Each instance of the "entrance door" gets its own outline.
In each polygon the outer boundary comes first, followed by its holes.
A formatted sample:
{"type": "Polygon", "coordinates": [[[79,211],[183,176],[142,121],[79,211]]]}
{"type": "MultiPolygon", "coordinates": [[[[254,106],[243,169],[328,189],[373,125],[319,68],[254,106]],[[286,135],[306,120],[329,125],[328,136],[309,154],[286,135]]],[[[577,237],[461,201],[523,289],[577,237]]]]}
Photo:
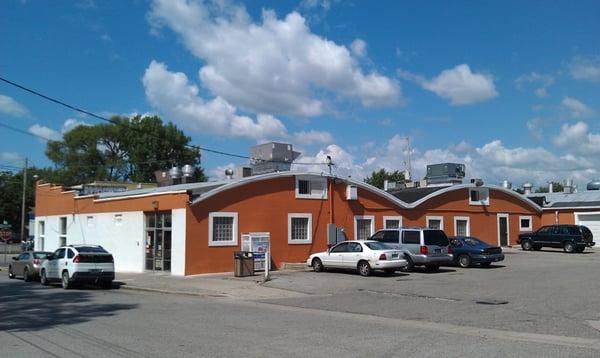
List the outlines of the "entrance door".
{"type": "Polygon", "coordinates": [[[509,235],[508,214],[498,214],[498,237],[499,245],[502,246],[508,246],[509,244],[509,235]]]}
{"type": "Polygon", "coordinates": [[[145,254],[146,270],[157,271],[170,271],[171,267],[171,212],[146,213],[146,231],[145,254]]]}

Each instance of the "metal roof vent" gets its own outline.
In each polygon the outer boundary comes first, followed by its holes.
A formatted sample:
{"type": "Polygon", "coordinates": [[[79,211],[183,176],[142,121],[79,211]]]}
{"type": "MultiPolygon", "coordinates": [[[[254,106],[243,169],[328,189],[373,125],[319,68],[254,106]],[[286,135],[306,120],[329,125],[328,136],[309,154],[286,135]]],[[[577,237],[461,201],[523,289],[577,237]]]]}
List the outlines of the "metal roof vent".
{"type": "Polygon", "coordinates": [[[595,179],[593,180],[587,184],[587,190],[600,190],[600,179],[595,179]]]}
{"type": "Polygon", "coordinates": [[[176,166],[173,166],[169,171],[169,175],[171,179],[180,179],[182,176],[182,172],[180,168],[176,166]]]}
{"type": "Polygon", "coordinates": [[[530,195],[532,194],[532,190],[533,186],[531,183],[526,183],[524,184],[523,185],[524,194],[526,195],[530,195]]]}
{"type": "Polygon", "coordinates": [[[191,165],[187,164],[182,167],[182,173],[183,177],[188,177],[186,178],[193,177],[195,172],[195,168],[191,165]]]}
{"type": "Polygon", "coordinates": [[[512,184],[511,182],[507,180],[503,180],[502,185],[503,188],[508,189],[512,189],[512,184]]]}

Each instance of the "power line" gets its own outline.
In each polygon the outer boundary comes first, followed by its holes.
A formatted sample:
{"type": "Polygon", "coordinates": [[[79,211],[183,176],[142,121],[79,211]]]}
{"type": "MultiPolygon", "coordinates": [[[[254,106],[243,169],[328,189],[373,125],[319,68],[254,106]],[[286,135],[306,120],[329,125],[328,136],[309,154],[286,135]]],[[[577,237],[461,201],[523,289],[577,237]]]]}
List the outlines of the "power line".
{"type": "MultiPolygon", "coordinates": [[[[0,80],[8,84],[57,104],[78,112],[85,114],[103,121],[117,125],[121,125],[123,124],[116,121],[96,114],[70,104],[19,84],[0,76],[0,80]]],[[[226,152],[190,144],[185,144],[185,146],[198,150],[220,155],[251,160],[257,160],[261,162],[284,163],[289,163],[284,161],[268,160],[263,160],[244,155],[226,152]]],[[[325,163],[307,163],[295,162],[296,165],[328,165],[325,163]]],[[[18,130],[22,133],[35,136],[50,141],[51,139],[41,137],[25,131],[18,130]]],[[[157,135],[156,137],[160,139],[157,135]]]]}

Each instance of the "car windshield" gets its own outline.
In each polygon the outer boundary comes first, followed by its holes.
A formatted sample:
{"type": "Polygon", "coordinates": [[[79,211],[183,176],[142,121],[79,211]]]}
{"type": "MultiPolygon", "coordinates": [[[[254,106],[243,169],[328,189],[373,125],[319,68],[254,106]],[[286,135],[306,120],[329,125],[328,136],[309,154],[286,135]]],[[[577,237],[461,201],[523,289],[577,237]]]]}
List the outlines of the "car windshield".
{"type": "Polygon", "coordinates": [[[77,251],[81,253],[107,253],[107,251],[100,247],[76,247],[77,251]]]}
{"type": "Polygon", "coordinates": [[[484,244],[486,244],[480,240],[476,238],[470,237],[468,237],[463,239],[464,243],[470,246],[478,246],[484,244]]]}
{"type": "Polygon", "coordinates": [[[425,245],[447,246],[449,245],[449,241],[447,237],[443,231],[441,230],[425,230],[423,231],[424,235],[424,239],[425,245]]]}
{"type": "Polygon", "coordinates": [[[42,252],[44,253],[35,253],[33,254],[34,258],[39,259],[46,259],[49,253],[48,253],[42,252]]]}
{"type": "Polygon", "coordinates": [[[394,248],[390,245],[385,243],[377,242],[369,242],[364,244],[370,249],[373,250],[386,250],[394,248]]]}

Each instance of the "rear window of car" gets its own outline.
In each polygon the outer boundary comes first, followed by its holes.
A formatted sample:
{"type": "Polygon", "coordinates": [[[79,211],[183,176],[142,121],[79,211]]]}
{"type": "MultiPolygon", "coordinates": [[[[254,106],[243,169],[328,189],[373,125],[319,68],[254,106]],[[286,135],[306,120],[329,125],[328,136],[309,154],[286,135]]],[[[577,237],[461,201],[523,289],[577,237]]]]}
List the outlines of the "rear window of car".
{"type": "Polygon", "coordinates": [[[379,242],[369,242],[367,243],[364,244],[370,249],[373,250],[385,250],[390,249],[393,247],[391,245],[379,242]]]}
{"type": "Polygon", "coordinates": [[[447,237],[443,231],[441,230],[424,230],[424,239],[425,245],[447,246],[449,245],[449,241],[447,237]]]}
{"type": "Polygon", "coordinates": [[[107,253],[107,251],[100,247],[76,247],[77,251],[81,253],[107,253]]]}

